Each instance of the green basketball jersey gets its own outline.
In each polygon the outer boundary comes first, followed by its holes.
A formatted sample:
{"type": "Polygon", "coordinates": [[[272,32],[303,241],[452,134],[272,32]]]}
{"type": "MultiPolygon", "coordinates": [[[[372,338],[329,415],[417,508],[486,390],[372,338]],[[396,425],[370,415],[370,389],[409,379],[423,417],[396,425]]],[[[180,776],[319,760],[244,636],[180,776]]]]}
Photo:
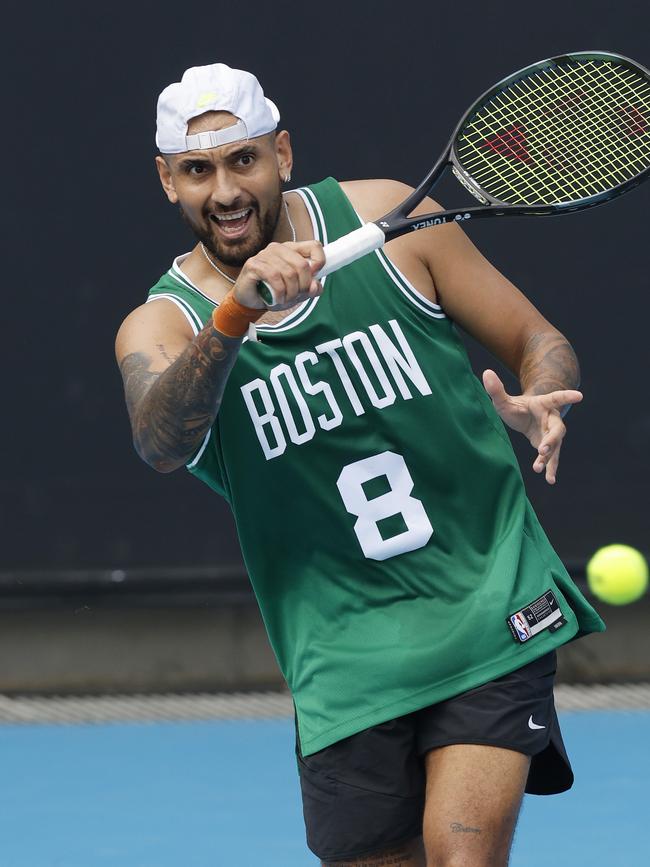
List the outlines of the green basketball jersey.
{"type": "MultiPolygon", "coordinates": [[[[258,340],[245,339],[227,384],[218,418],[188,469],[231,503],[244,557],[276,657],[294,697],[303,752],[308,755],[363,729],[445,699],[512,671],[578,635],[604,629],[603,623],[576,588],[544,534],[525,495],[523,481],[505,429],[472,370],[456,329],[441,307],[424,298],[404,277],[380,250],[325,278],[323,295],[297,306],[281,323],[257,327],[258,340]]],[[[358,217],[336,181],[329,179],[298,191],[311,216],[316,236],[325,244],[360,226],[358,217]]],[[[178,260],[149,294],[149,303],[164,296],[178,305],[198,332],[215,305],[182,274],[178,260]]]]}

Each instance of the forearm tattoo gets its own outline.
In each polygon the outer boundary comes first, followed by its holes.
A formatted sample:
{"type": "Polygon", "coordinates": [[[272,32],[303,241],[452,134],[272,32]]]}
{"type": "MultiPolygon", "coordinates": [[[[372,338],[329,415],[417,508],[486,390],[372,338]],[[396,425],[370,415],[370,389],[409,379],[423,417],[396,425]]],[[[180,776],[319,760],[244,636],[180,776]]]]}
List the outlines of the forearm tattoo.
{"type": "MultiPolygon", "coordinates": [[[[186,463],[199,446],[216,418],[227,379],[236,357],[242,339],[225,337],[215,330],[210,322],[164,372],[151,372],[152,358],[144,353],[133,353],[126,356],[120,364],[136,450],[145,461],[161,472],[168,472],[186,463]]],[[[165,351],[160,352],[170,360],[165,351]]]]}
{"type": "Polygon", "coordinates": [[[520,368],[520,382],[525,393],[534,395],[545,394],[553,391],[578,388],[580,380],[580,372],[577,358],[571,346],[561,334],[555,333],[532,334],[524,347],[520,368]]]}

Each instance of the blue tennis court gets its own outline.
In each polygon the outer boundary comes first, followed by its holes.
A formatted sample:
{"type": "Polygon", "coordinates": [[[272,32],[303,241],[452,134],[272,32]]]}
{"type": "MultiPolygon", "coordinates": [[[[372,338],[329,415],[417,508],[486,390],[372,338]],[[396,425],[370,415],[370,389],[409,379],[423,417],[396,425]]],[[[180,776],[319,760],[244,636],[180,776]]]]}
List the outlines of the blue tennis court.
{"type": "MultiPolygon", "coordinates": [[[[5,867],[214,867],[223,865],[297,867],[317,863],[305,847],[293,747],[293,725],[290,719],[75,725],[0,725],[2,780],[0,803],[1,864],[5,867]]],[[[650,711],[592,711],[562,714],[562,723],[578,781],[571,792],[550,798],[527,797],[517,832],[511,864],[515,867],[545,867],[549,864],[600,867],[640,863],[650,850],[650,824],[646,820],[650,753],[647,748],[650,711]]]]}

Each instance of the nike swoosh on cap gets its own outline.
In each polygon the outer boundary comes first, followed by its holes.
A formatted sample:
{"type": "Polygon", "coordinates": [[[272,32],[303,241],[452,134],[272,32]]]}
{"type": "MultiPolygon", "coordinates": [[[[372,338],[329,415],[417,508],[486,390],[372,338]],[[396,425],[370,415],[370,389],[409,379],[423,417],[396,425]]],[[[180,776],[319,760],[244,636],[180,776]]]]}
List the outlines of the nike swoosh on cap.
{"type": "Polygon", "coordinates": [[[539,725],[533,722],[532,713],[528,721],[528,727],[532,730],[538,730],[543,729],[547,726],[541,725],[539,725]]]}

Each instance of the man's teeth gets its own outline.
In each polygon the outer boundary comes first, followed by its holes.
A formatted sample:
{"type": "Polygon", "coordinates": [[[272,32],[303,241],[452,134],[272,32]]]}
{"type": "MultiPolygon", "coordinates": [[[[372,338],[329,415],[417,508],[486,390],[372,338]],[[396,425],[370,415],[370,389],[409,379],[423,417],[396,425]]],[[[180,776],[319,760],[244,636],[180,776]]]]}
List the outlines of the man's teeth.
{"type": "Polygon", "coordinates": [[[213,215],[216,220],[221,221],[229,221],[241,219],[249,213],[250,209],[243,209],[243,210],[230,214],[217,215],[213,215]]]}

